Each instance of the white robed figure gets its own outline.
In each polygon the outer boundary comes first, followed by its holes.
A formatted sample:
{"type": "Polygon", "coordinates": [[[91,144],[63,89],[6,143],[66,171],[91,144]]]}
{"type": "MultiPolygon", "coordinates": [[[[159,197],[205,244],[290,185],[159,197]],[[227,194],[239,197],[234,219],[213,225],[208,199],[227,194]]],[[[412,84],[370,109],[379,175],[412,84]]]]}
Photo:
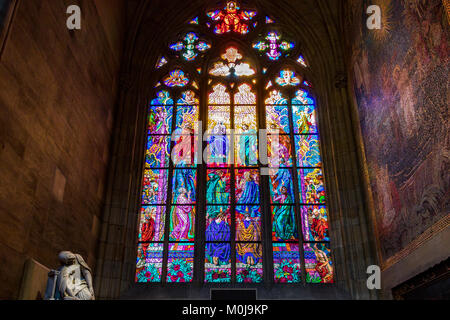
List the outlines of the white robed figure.
{"type": "Polygon", "coordinates": [[[58,256],[61,266],[58,270],[54,270],[50,271],[45,296],[45,300],[95,300],[92,277],[92,271],[81,256],[68,251],[61,251],[58,256]]]}

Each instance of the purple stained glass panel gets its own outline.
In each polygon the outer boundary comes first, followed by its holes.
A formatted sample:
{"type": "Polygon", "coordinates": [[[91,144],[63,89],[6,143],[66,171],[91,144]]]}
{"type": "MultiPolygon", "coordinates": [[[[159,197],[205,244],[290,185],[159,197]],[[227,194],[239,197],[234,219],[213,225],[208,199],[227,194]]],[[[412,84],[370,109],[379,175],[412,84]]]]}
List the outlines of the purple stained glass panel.
{"type": "Polygon", "coordinates": [[[230,241],[231,233],[231,215],[229,206],[207,206],[206,229],[206,241],[209,242],[215,241],[218,242],[230,241]]]}
{"type": "Polygon", "coordinates": [[[194,241],[195,233],[195,207],[187,205],[180,205],[176,206],[172,206],[170,217],[170,228],[169,241],[194,241]]]}
{"type": "Polygon", "coordinates": [[[231,282],[231,247],[230,243],[207,243],[205,247],[205,283],[227,283],[231,282]]]}
{"type": "Polygon", "coordinates": [[[150,106],[149,110],[148,121],[148,134],[170,134],[172,126],[172,120],[173,106],[150,106]]]}

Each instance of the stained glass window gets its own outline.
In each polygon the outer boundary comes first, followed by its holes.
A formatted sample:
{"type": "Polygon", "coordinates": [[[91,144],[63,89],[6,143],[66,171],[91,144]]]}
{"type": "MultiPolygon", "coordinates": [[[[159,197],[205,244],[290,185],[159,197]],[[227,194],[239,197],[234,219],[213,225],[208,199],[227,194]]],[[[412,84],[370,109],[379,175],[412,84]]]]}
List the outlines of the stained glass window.
{"type": "Polygon", "coordinates": [[[276,83],[281,86],[297,86],[301,81],[295,74],[295,72],[289,69],[285,69],[287,70],[281,70],[280,72],[280,76],[275,79],[276,83]]]}
{"type": "Polygon", "coordinates": [[[204,41],[201,41],[196,33],[190,32],[184,36],[183,40],[170,45],[170,49],[171,49],[177,52],[181,52],[183,58],[188,61],[193,61],[199,54],[208,50],[212,47],[210,44],[204,41]]]}
{"type": "Polygon", "coordinates": [[[209,73],[213,76],[223,77],[234,76],[238,77],[245,76],[250,76],[255,75],[256,71],[247,63],[241,61],[243,57],[235,47],[229,47],[226,51],[221,57],[223,61],[216,62],[213,66],[209,73]]]}
{"type": "Polygon", "coordinates": [[[302,56],[304,55],[300,55],[297,60],[297,62],[301,65],[306,68],[307,66],[308,68],[308,66],[304,57],[302,56]]]}
{"type": "Polygon", "coordinates": [[[158,62],[156,66],[157,70],[158,69],[167,64],[168,62],[165,57],[161,57],[161,58],[158,62]]]}
{"type": "Polygon", "coordinates": [[[158,78],[153,85],[154,91],[147,109],[146,136],[140,207],[137,220],[137,238],[136,283],[194,283],[214,286],[221,283],[251,285],[266,282],[278,284],[309,284],[330,283],[334,282],[334,268],[330,244],[329,221],[316,101],[310,91],[312,86],[301,70],[308,65],[302,55],[297,60],[299,53],[295,44],[284,39],[275,21],[250,9],[241,9],[238,1],[227,1],[223,7],[208,11],[203,17],[197,16],[187,22],[188,30],[169,43],[169,52],[156,63],[158,78]],[[246,35],[254,29],[262,38],[253,43],[246,35]],[[220,54],[212,55],[214,42],[223,45],[220,54]],[[231,38],[233,34],[245,40],[238,44],[231,38]],[[267,129],[261,136],[260,129],[267,129]],[[209,29],[203,29],[206,21],[209,29]]]}
{"type": "MultiPolygon", "coordinates": [[[[298,282],[315,283],[332,283],[334,279],[333,265],[330,252],[328,224],[328,215],[326,205],[326,197],[320,150],[320,139],[316,119],[316,107],[315,102],[308,92],[301,88],[294,91],[286,91],[291,98],[286,98],[281,91],[277,90],[270,91],[266,100],[266,123],[269,135],[268,140],[268,147],[269,167],[273,167],[270,177],[270,198],[271,202],[274,280],[278,283],[294,283],[298,282]],[[301,252],[303,252],[305,279],[302,279],[301,262],[301,252]]],[[[281,70],[281,76],[275,80],[282,87],[298,87],[300,80],[292,81],[296,76],[293,70],[281,70]]]]}
{"type": "Polygon", "coordinates": [[[173,71],[164,79],[164,84],[169,87],[184,87],[189,83],[189,79],[185,76],[185,74],[182,70],[178,69],[177,69],[173,71]]]}
{"type": "MultiPolygon", "coordinates": [[[[208,130],[211,135],[208,141],[208,154],[206,192],[206,232],[205,271],[204,281],[208,283],[225,282],[248,283],[260,283],[263,279],[262,223],[260,201],[260,174],[258,166],[258,138],[257,134],[258,126],[256,106],[257,98],[253,87],[248,83],[243,83],[238,86],[230,86],[233,96],[224,81],[210,86],[208,114],[208,130]],[[234,141],[234,153],[230,148],[234,141]],[[230,130],[234,130],[234,135],[230,134],[230,130]]],[[[236,48],[229,48],[221,59],[234,64],[243,57],[236,48]]]]}
{"type": "Polygon", "coordinates": [[[260,52],[265,53],[267,57],[271,60],[278,60],[282,55],[287,53],[295,47],[294,43],[283,40],[281,40],[281,35],[276,32],[272,31],[267,34],[264,39],[257,42],[252,46],[260,52]]]}
{"type": "Polygon", "coordinates": [[[249,21],[253,19],[257,15],[256,11],[245,10],[241,10],[240,7],[236,1],[228,1],[224,9],[222,10],[217,10],[208,12],[207,15],[215,24],[214,32],[219,35],[227,33],[232,32],[244,35],[249,32],[249,21]]]}

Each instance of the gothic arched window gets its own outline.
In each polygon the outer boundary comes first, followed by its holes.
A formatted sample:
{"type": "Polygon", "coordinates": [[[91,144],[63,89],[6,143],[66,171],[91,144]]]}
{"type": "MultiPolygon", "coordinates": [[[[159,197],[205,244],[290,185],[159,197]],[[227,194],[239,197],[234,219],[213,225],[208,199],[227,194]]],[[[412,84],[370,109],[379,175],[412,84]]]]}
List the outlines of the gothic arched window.
{"type": "Polygon", "coordinates": [[[154,96],[149,99],[147,139],[139,225],[136,282],[147,283],[175,282],[220,283],[332,283],[334,274],[330,253],[327,209],[315,103],[311,83],[303,76],[308,65],[297,46],[271,18],[251,9],[241,9],[236,1],[228,1],[224,8],[209,11],[187,22],[185,31],[170,43],[156,66],[159,77],[154,88],[154,96]]]}

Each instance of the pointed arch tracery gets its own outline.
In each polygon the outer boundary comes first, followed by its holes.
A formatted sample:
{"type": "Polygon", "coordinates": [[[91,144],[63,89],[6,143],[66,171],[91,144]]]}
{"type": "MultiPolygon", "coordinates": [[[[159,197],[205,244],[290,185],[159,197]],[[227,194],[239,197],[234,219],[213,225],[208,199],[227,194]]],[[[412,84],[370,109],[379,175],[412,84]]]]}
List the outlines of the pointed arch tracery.
{"type": "Polygon", "coordinates": [[[236,1],[228,1],[223,10],[217,9],[188,21],[186,29],[168,45],[155,67],[159,74],[148,109],[148,131],[139,222],[136,282],[153,283],[190,283],[328,283],[333,282],[333,266],[330,253],[327,208],[315,100],[312,93],[312,84],[305,76],[308,65],[294,41],[277,26],[276,21],[252,9],[241,9],[236,1]],[[261,160],[260,129],[267,129],[267,163],[261,160]],[[199,133],[207,134],[205,139],[198,139],[199,133]]]}

